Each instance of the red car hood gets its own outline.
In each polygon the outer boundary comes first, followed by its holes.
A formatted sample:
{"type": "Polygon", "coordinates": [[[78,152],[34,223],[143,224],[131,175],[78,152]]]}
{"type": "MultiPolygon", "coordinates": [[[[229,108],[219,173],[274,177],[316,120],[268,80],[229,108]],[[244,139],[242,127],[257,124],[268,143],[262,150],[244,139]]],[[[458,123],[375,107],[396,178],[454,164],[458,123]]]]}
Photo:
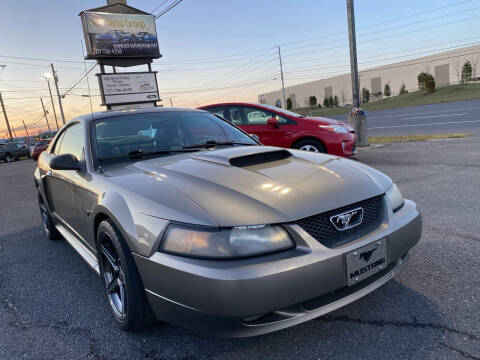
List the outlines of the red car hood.
{"type": "Polygon", "coordinates": [[[354,130],[353,129],[350,125],[345,122],[338,120],[328,118],[320,117],[306,117],[301,119],[304,120],[315,122],[324,125],[341,125],[346,127],[350,130],[354,130]]]}

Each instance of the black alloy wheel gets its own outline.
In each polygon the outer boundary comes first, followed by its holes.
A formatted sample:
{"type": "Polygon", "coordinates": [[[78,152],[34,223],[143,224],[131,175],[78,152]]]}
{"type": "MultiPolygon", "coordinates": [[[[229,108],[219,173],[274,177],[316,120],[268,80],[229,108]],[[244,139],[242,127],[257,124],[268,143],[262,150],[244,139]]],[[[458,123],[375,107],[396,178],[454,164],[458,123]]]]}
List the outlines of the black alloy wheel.
{"type": "Polygon", "coordinates": [[[115,320],[122,330],[128,331],[141,329],[144,325],[146,304],[145,291],[139,274],[132,255],[123,237],[113,222],[109,220],[105,220],[100,223],[97,233],[97,255],[101,277],[104,287],[104,291],[108,302],[109,308],[115,320]]]}
{"type": "Polygon", "coordinates": [[[49,240],[56,240],[61,239],[61,236],[57,229],[56,229],[50,213],[47,207],[44,203],[42,199],[41,195],[39,192],[38,197],[40,213],[42,221],[42,224],[46,235],[49,240]]]}

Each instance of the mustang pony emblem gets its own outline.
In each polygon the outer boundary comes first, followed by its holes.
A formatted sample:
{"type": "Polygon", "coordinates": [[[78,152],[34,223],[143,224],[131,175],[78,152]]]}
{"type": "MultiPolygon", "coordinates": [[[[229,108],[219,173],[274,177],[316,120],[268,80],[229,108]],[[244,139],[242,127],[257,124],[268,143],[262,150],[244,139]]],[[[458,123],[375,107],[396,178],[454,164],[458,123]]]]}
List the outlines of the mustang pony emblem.
{"type": "Polygon", "coordinates": [[[361,224],[363,219],[363,208],[360,207],[340,214],[338,214],[330,217],[330,221],[335,228],[340,231],[346,230],[352,228],[361,224]]]}
{"type": "Polygon", "coordinates": [[[362,259],[366,261],[364,262],[368,262],[373,254],[377,249],[378,248],[372,248],[374,249],[364,252],[360,253],[359,259],[361,260],[362,259]]]}

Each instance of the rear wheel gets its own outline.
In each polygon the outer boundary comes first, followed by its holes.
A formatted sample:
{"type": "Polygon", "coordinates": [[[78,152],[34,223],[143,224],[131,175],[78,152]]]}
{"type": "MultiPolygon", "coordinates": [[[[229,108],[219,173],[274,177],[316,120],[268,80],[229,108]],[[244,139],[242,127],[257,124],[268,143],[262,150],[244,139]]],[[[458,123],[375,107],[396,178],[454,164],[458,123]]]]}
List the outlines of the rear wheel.
{"type": "Polygon", "coordinates": [[[131,253],[122,236],[114,224],[109,220],[105,220],[100,223],[97,233],[97,255],[101,275],[109,308],[115,320],[122,330],[127,331],[137,330],[143,328],[145,316],[146,301],[143,284],[131,253]]]}
{"type": "Polygon", "coordinates": [[[12,158],[10,154],[6,154],[5,157],[5,162],[9,163],[10,162],[12,161],[12,158]]]}
{"type": "Polygon", "coordinates": [[[300,141],[294,145],[294,148],[301,150],[320,153],[325,153],[327,152],[323,144],[317,140],[313,139],[305,139],[300,141]]]}

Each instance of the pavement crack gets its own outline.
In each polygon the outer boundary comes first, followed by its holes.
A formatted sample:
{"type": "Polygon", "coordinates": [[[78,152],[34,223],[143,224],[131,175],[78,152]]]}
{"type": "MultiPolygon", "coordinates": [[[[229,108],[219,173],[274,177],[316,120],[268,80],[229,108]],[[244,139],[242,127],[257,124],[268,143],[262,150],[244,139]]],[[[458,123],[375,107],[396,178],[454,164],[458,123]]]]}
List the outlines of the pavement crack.
{"type": "Polygon", "coordinates": [[[463,356],[464,358],[476,360],[480,360],[480,357],[475,356],[468,353],[460,349],[458,349],[450,345],[440,341],[439,344],[453,351],[454,352],[459,354],[463,356]]]}
{"type": "Polygon", "coordinates": [[[422,323],[417,321],[411,322],[398,321],[384,320],[368,320],[356,319],[345,316],[338,316],[334,317],[330,316],[323,316],[325,317],[318,318],[318,320],[328,322],[347,322],[360,324],[374,326],[391,326],[401,328],[406,328],[429,329],[439,331],[443,331],[453,333],[459,335],[464,336],[471,340],[480,340],[480,335],[459,330],[443,325],[436,324],[430,323],[422,323]]]}

